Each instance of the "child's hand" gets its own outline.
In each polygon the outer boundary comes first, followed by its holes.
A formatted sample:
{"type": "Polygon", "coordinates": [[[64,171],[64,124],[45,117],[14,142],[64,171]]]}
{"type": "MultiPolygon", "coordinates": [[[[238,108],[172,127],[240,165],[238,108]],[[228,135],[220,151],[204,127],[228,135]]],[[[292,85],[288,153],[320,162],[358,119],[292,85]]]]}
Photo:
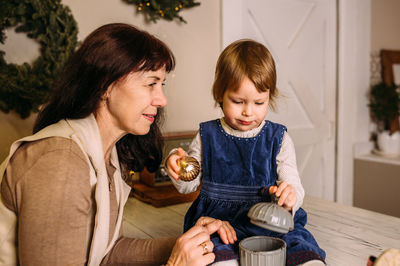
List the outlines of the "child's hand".
{"type": "Polygon", "coordinates": [[[284,181],[277,187],[278,186],[272,186],[269,188],[269,192],[271,195],[275,193],[276,196],[279,197],[278,204],[279,206],[283,206],[286,210],[291,211],[294,206],[297,202],[297,196],[296,192],[292,186],[284,181]]]}
{"type": "Polygon", "coordinates": [[[226,244],[233,244],[237,239],[236,233],[234,229],[230,224],[228,221],[222,221],[222,225],[218,231],[217,231],[222,241],[226,244]]]}
{"type": "Polygon", "coordinates": [[[178,180],[179,178],[180,164],[180,160],[181,160],[186,156],[186,152],[181,148],[179,147],[175,153],[171,154],[168,158],[166,162],[166,166],[169,173],[175,180],[178,180]]]}
{"type": "MultiPolygon", "coordinates": [[[[220,227],[217,231],[222,241],[226,244],[233,244],[237,239],[236,233],[234,229],[230,224],[228,221],[223,221],[221,220],[222,223],[220,227]]],[[[209,223],[215,221],[216,219],[209,217],[200,217],[196,223],[196,225],[200,225],[204,226],[209,223]]]]}

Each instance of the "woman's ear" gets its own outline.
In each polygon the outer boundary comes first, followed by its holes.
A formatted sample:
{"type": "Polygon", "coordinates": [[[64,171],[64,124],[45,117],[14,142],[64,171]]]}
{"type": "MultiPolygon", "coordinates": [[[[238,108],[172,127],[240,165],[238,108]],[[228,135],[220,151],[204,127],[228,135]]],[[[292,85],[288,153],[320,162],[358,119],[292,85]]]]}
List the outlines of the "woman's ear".
{"type": "Polygon", "coordinates": [[[107,102],[112,90],[113,90],[114,86],[115,81],[114,83],[113,81],[113,83],[109,85],[106,91],[103,95],[101,99],[106,102],[107,102]]]}
{"type": "Polygon", "coordinates": [[[109,95],[110,94],[106,92],[106,94],[105,92],[101,98],[101,100],[107,103],[108,101],[109,95]]]}

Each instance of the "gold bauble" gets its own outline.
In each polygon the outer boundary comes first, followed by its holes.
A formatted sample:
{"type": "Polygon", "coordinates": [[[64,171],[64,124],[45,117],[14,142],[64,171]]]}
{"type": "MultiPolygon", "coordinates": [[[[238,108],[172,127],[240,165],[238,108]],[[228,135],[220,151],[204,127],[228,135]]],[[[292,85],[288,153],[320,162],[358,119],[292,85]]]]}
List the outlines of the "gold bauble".
{"type": "Polygon", "coordinates": [[[186,157],[181,160],[180,159],[180,164],[179,179],[183,180],[184,181],[191,181],[195,179],[198,175],[200,170],[200,166],[198,161],[194,158],[190,156],[186,156],[186,157]]]}

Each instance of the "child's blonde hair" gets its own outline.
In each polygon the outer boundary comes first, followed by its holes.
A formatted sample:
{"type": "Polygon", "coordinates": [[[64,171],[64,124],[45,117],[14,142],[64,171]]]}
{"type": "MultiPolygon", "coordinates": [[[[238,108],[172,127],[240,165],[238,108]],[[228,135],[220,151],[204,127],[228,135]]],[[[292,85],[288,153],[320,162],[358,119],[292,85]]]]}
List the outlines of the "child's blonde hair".
{"type": "Polygon", "coordinates": [[[250,39],[242,39],[232,43],[224,49],[218,59],[216,67],[215,78],[212,90],[214,99],[217,104],[221,104],[225,91],[230,90],[236,91],[240,86],[245,77],[252,81],[259,92],[264,92],[269,91],[269,104],[272,109],[275,109],[275,100],[278,94],[278,91],[276,87],[276,70],[273,58],[268,49],[262,44],[250,39]]]}

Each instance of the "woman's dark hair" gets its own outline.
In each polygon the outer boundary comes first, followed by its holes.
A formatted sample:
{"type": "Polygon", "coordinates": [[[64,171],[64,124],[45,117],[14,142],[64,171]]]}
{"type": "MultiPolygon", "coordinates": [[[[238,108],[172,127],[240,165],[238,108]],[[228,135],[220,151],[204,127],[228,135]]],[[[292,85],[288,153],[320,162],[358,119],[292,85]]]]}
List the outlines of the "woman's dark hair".
{"type": "MultiPolygon", "coordinates": [[[[91,33],[84,41],[65,66],[54,84],[54,90],[49,101],[40,111],[34,126],[34,133],[49,125],[64,119],[76,119],[85,118],[96,111],[108,87],[113,83],[123,78],[132,72],[145,71],[155,71],[164,67],[168,73],[175,68],[175,60],[172,53],[165,43],[146,32],[129,25],[120,23],[115,23],[102,26],[91,33]]],[[[145,166],[150,171],[156,171],[162,159],[162,141],[161,132],[159,127],[162,119],[162,112],[158,112],[155,123],[153,123],[148,134],[144,135],[137,135],[127,134],[116,143],[120,161],[129,169],[140,172],[145,166]]]]}

